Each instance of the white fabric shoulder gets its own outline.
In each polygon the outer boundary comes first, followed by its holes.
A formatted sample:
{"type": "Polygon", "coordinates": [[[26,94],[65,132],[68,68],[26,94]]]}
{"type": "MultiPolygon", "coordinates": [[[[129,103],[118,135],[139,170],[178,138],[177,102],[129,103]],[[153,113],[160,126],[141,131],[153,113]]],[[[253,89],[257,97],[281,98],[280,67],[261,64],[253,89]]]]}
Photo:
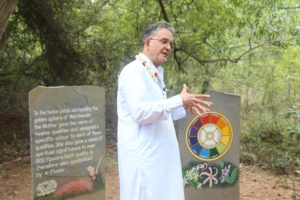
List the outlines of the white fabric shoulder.
{"type": "Polygon", "coordinates": [[[137,123],[141,124],[145,124],[152,123],[157,120],[164,120],[168,119],[170,113],[183,105],[182,99],[179,95],[166,99],[165,100],[158,85],[152,80],[147,71],[139,61],[133,61],[124,68],[121,73],[119,79],[119,92],[123,98],[125,104],[126,103],[133,118],[137,123]]]}

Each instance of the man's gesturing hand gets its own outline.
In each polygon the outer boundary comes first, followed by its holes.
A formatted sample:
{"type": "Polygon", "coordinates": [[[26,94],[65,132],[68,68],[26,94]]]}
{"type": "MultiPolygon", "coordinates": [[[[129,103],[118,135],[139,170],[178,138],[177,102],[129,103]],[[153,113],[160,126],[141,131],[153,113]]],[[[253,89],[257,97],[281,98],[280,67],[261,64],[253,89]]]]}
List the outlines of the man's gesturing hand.
{"type": "Polygon", "coordinates": [[[193,114],[193,110],[196,111],[197,114],[200,115],[200,111],[204,112],[208,112],[210,110],[207,108],[203,106],[210,106],[214,103],[206,101],[203,101],[203,99],[206,99],[210,97],[210,95],[200,94],[190,94],[189,92],[189,88],[184,84],[181,92],[180,95],[182,99],[184,108],[190,110],[192,116],[193,114]]]}

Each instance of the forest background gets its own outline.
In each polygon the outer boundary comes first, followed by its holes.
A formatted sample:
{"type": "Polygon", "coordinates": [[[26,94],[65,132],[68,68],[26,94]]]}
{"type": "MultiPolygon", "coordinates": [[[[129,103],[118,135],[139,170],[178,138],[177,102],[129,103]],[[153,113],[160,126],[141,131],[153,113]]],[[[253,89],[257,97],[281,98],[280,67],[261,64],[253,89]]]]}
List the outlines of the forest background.
{"type": "Polygon", "coordinates": [[[115,148],[116,142],[116,95],[118,74],[122,68],[134,58],[135,54],[142,50],[141,38],[144,30],[149,24],[159,21],[167,21],[172,23],[177,30],[173,52],[165,65],[165,78],[169,96],[179,93],[185,82],[193,93],[203,93],[214,90],[241,95],[241,162],[260,166],[280,174],[290,174],[300,170],[300,7],[299,0],[184,0],[179,1],[165,0],[150,1],[142,0],[21,0],[0,0],[0,151],[0,174],[2,170],[2,163],[20,157],[29,157],[29,133],[28,92],[39,85],[48,86],[71,85],[94,85],[106,87],[106,112],[107,142],[115,148]]]}

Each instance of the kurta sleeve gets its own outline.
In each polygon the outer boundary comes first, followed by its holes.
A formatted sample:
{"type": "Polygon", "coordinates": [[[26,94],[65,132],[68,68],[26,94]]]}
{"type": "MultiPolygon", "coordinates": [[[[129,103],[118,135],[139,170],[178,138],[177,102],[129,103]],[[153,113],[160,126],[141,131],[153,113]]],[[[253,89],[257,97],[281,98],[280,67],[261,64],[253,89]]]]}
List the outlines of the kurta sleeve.
{"type": "Polygon", "coordinates": [[[164,120],[168,119],[170,113],[178,108],[182,107],[183,103],[181,97],[177,95],[167,99],[157,98],[157,100],[152,96],[156,94],[149,93],[149,87],[153,86],[152,82],[150,84],[146,81],[153,81],[146,76],[149,76],[147,71],[142,66],[137,64],[133,64],[122,71],[119,80],[119,89],[125,103],[128,107],[129,112],[135,121],[139,124],[146,124],[155,122],[157,120],[164,120]]]}
{"type": "Polygon", "coordinates": [[[180,107],[176,109],[171,113],[172,115],[172,119],[174,120],[178,120],[185,117],[186,116],[186,112],[184,108],[182,107],[180,107]]]}

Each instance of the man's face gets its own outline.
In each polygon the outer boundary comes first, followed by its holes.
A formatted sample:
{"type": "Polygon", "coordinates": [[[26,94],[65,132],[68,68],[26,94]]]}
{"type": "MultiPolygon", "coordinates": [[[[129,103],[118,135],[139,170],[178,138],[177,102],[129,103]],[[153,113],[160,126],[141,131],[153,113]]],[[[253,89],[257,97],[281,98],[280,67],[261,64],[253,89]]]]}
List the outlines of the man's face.
{"type": "Polygon", "coordinates": [[[168,60],[167,59],[170,54],[172,49],[171,45],[173,44],[173,36],[171,32],[167,29],[166,28],[162,28],[157,31],[151,38],[147,38],[145,42],[146,54],[150,59],[156,67],[157,67],[168,60]]]}

